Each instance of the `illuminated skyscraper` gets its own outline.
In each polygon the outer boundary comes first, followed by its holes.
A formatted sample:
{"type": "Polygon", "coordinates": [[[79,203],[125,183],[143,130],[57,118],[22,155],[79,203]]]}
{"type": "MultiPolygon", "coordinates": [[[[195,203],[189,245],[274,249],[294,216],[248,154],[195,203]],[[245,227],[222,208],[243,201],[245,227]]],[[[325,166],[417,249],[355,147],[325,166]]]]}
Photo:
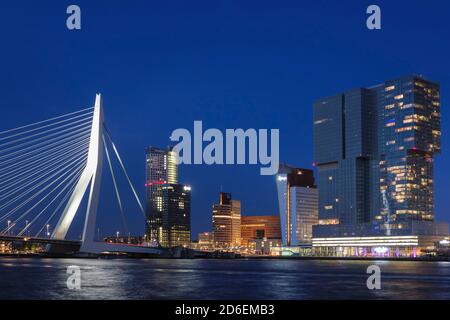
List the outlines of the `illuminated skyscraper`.
{"type": "Polygon", "coordinates": [[[146,160],[146,210],[147,220],[146,231],[148,238],[152,243],[156,242],[160,244],[163,240],[163,229],[164,197],[162,191],[162,186],[168,184],[178,184],[178,173],[176,153],[171,148],[163,149],[152,147],[147,147],[146,160]]]}
{"type": "MultiPolygon", "coordinates": [[[[434,217],[434,170],[433,159],[435,154],[440,152],[440,139],[441,135],[440,126],[440,89],[438,84],[416,77],[407,77],[407,78],[392,80],[376,87],[378,94],[380,139],[378,144],[380,160],[380,189],[381,197],[386,194],[389,206],[382,206],[379,214],[386,215],[389,207],[394,221],[419,220],[433,221],[434,217]]],[[[380,220],[382,216],[375,216],[380,220]]]]}
{"type": "Polygon", "coordinates": [[[312,235],[312,226],[318,223],[318,192],[315,185],[313,170],[296,168],[281,164],[276,179],[280,216],[282,243],[287,246],[301,244],[307,244],[311,243],[312,235]]]}
{"type": "Polygon", "coordinates": [[[431,223],[434,219],[434,194],[433,159],[435,154],[440,152],[440,91],[439,84],[428,81],[419,76],[408,76],[391,80],[372,87],[356,89],[317,101],[314,105],[314,159],[318,172],[319,202],[319,225],[315,230],[319,236],[353,236],[365,233],[398,234],[417,233],[420,228],[424,233],[437,234],[438,225],[431,223]]]}
{"type": "Polygon", "coordinates": [[[214,204],[212,210],[214,242],[216,248],[227,249],[241,245],[241,204],[239,200],[232,200],[231,195],[232,194],[220,192],[220,200],[219,204],[214,204]]]}

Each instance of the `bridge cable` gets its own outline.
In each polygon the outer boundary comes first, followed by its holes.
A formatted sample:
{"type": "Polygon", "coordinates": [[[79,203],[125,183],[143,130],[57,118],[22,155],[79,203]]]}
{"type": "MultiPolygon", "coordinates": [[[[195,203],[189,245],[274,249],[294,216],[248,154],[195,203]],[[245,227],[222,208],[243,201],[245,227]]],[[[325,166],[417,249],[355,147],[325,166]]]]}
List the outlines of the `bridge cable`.
{"type": "Polygon", "coordinates": [[[121,158],[115,145],[106,126],[106,124],[102,124],[105,130],[106,135],[112,146],[114,152],[122,169],[131,188],[141,211],[145,219],[146,219],[145,211],[140,200],[136,191],[126,170],[121,158]]]}
{"type": "Polygon", "coordinates": [[[16,181],[0,189],[0,193],[3,196],[0,196],[0,201],[8,197],[8,195],[3,192],[9,189],[11,193],[24,189],[28,186],[39,180],[43,176],[37,176],[39,177],[31,181],[30,179],[42,173],[49,173],[45,171],[51,168],[55,168],[55,164],[59,162],[55,159],[67,159],[67,155],[68,156],[76,151],[78,152],[82,152],[89,148],[85,143],[70,150],[71,151],[62,154],[53,159],[44,163],[44,166],[37,167],[24,170],[18,174],[15,173],[17,172],[13,172],[3,178],[8,178],[0,182],[0,185],[3,185],[11,181],[16,181]],[[18,179],[24,176],[27,176],[27,181],[28,181],[25,185],[22,180],[18,179]],[[11,188],[15,187],[19,184],[18,188],[11,190],[11,188]]]}
{"type": "Polygon", "coordinates": [[[95,108],[91,107],[89,108],[88,108],[77,111],[63,115],[51,118],[45,120],[30,124],[24,126],[18,127],[1,132],[0,131],[0,135],[2,135],[6,133],[12,132],[26,128],[31,127],[36,125],[46,123],[55,120],[59,119],[75,114],[80,113],[87,110],[92,110],[95,108]]]}
{"type": "Polygon", "coordinates": [[[51,139],[49,140],[53,143],[45,145],[50,141],[43,142],[25,150],[20,151],[25,151],[31,150],[32,151],[21,154],[19,150],[18,152],[8,155],[10,156],[19,154],[16,158],[12,158],[8,160],[1,161],[2,166],[3,165],[14,163],[8,167],[3,167],[0,171],[1,172],[10,168],[23,163],[40,156],[45,152],[49,152],[47,149],[54,147],[54,148],[58,148],[62,146],[66,142],[70,142],[71,139],[77,141],[79,141],[74,138],[81,138],[90,137],[90,131],[85,131],[78,134],[74,135],[70,138],[66,138],[67,135],[63,135],[65,138],[55,142],[54,143],[55,139],[51,139]],[[18,162],[16,160],[26,158],[18,162]],[[40,147],[34,150],[33,147],[40,147]],[[29,157],[34,154],[35,156],[29,157]]]}
{"type": "MultiPolygon", "coordinates": [[[[41,194],[57,181],[58,181],[59,178],[54,181],[53,181],[38,192],[24,201],[9,212],[1,217],[0,218],[0,222],[11,216],[12,214],[18,210],[23,207],[39,195],[41,194]]],[[[37,188],[38,188],[53,178],[66,169],[67,168],[63,168],[54,173],[32,188],[28,191],[22,194],[15,198],[15,200],[17,200],[24,197],[24,196],[37,188]]],[[[74,159],[67,167],[68,169],[72,165],[76,163],[74,159]]],[[[0,210],[5,208],[6,206],[4,205],[2,206],[1,206],[0,210]]],[[[8,205],[10,205],[12,201],[9,201],[8,205]]],[[[64,173],[62,176],[66,175],[64,173]]]]}
{"type": "MultiPolygon", "coordinates": [[[[44,184],[48,181],[56,176],[69,166],[76,163],[76,162],[80,160],[78,158],[84,159],[83,158],[83,154],[82,156],[78,155],[75,155],[70,158],[66,161],[59,165],[51,169],[48,173],[44,174],[37,178],[32,181],[31,184],[34,184],[34,186],[32,188],[16,197],[12,200],[17,200],[23,197],[44,184]],[[39,180],[44,177],[53,172],[57,169],[60,169],[58,168],[62,168],[45,179],[40,181],[38,184],[35,184],[34,183],[34,182],[39,180]]],[[[0,210],[2,210],[7,207],[12,203],[15,202],[11,200],[6,203],[0,206],[0,210]]],[[[10,196],[13,195],[9,193],[6,195],[10,196]]],[[[84,158],[87,158],[87,155],[85,155],[84,158]]],[[[30,183],[25,185],[28,186],[30,183]]],[[[2,221],[1,217],[0,221],[2,221]]]]}
{"type": "MultiPolygon", "coordinates": [[[[54,188],[45,196],[24,213],[23,214],[18,217],[20,218],[15,219],[14,223],[7,228],[5,232],[9,232],[10,229],[17,225],[17,223],[27,216],[30,212],[46,199],[56,190],[72,176],[74,175],[74,172],[73,172],[70,174],[64,179],[54,188]]],[[[49,186],[53,185],[56,182],[52,182],[51,184],[44,189],[45,190],[49,188],[49,186]]]]}
{"type": "Polygon", "coordinates": [[[75,180],[76,182],[79,177],[80,177],[82,173],[83,167],[81,167],[72,178],[70,182],[63,187],[56,196],[54,196],[52,200],[32,219],[30,223],[26,224],[25,228],[21,230],[18,234],[18,236],[22,236],[24,232],[28,230],[37,219],[58,199],[60,195],[66,191],[75,180]]]}
{"type": "Polygon", "coordinates": [[[113,169],[108,149],[104,135],[102,135],[102,139],[108,163],[112,178],[115,190],[116,197],[117,199],[121,217],[123,225],[124,225],[125,233],[127,235],[129,235],[129,230],[127,225],[121,200],[118,187],[113,169]]]}

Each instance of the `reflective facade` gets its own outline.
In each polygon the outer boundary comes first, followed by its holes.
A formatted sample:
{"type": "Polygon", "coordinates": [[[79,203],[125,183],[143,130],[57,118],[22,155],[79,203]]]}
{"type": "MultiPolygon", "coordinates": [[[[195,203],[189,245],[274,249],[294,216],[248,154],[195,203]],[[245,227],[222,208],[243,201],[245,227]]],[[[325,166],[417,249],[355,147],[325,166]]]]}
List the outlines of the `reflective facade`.
{"type": "Polygon", "coordinates": [[[191,239],[190,221],[191,203],[191,190],[190,186],[178,184],[167,184],[161,186],[161,193],[163,201],[163,210],[162,237],[160,237],[160,245],[164,247],[189,246],[191,239]]]}
{"type": "Polygon", "coordinates": [[[166,184],[178,184],[178,172],[176,154],[171,148],[164,149],[153,147],[148,147],[146,154],[146,214],[147,218],[146,231],[147,236],[151,243],[160,244],[163,242],[163,225],[164,219],[163,214],[168,204],[164,205],[164,198],[162,186],[166,184]]]}
{"type": "Polygon", "coordinates": [[[379,222],[387,235],[391,233],[391,228],[400,225],[395,222],[410,221],[434,221],[433,156],[440,151],[440,92],[439,85],[417,76],[407,76],[367,88],[359,88],[316,101],[314,105],[314,160],[318,173],[319,199],[319,224],[325,227],[316,228],[322,233],[327,226],[369,224],[373,222],[379,222]]]}
{"type": "Polygon", "coordinates": [[[381,214],[386,214],[389,207],[393,220],[403,220],[407,219],[432,221],[434,216],[434,193],[433,158],[435,154],[440,152],[440,94],[439,85],[417,77],[410,77],[389,81],[377,87],[380,118],[379,128],[381,135],[379,143],[380,157],[380,188],[382,192],[386,192],[389,206],[382,206],[381,214]]]}
{"type": "Polygon", "coordinates": [[[276,215],[272,216],[241,216],[241,244],[247,247],[252,240],[270,239],[274,239],[281,240],[280,217],[276,215]]]}

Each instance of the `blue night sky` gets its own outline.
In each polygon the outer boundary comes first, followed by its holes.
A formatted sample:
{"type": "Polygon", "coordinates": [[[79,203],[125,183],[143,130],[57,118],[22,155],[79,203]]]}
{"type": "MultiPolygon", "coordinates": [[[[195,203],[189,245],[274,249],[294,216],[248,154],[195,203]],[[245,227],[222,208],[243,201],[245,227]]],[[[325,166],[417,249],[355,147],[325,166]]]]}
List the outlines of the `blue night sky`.
{"type": "MultiPolygon", "coordinates": [[[[62,1],[41,0],[4,2],[0,6],[0,131],[91,106],[96,92],[103,94],[106,121],[133,180],[144,199],[144,177],[145,147],[149,145],[166,147],[171,133],[176,128],[193,129],[193,120],[202,120],[205,128],[280,128],[280,158],[284,162],[307,168],[312,167],[312,102],[318,98],[356,87],[373,85],[388,79],[411,73],[423,74],[427,78],[441,83],[442,105],[442,154],[436,158],[436,215],[438,220],[450,220],[450,200],[448,196],[450,155],[450,117],[446,109],[450,102],[450,1],[375,1],[382,9],[382,31],[369,31],[366,27],[366,8],[374,1],[239,1],[227,0],[115,1],[62,1]],[[71,4],[80,5],[82,14],[82,31],[69,31],[66,27],[66,7],[71,4]]],[[[276,182],[272,176],[259,176],[259,166],[226,166],[186,165],[180,167],[180,182],[192,184],[192,235],[211,229],[211,204],[217,201],[220,188],[242,201],[242,213],[248,215],[277,214],[276,182]]],[[[100,218],[102,236],[120,228],[119,213],[112,190],[109,174],[105,169],[100,218]]],[[[143,231],[142,219],[123,180],[121,189],[128,192],[125,201],[132,232],[136,234],[143,231]]]]}

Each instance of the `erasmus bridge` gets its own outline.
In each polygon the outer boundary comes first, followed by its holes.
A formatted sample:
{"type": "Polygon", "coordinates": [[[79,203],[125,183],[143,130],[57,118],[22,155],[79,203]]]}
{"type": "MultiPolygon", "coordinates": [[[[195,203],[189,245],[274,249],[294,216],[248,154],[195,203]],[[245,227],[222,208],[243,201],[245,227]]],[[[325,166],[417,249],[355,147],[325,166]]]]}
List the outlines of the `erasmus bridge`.
{"type": "Polygon", "coordinates": [[[49,119],[0,132],[0,241],[20,241],[45,244],[47,252],[55,252],[65,247],[78,246],[81,253],[94,254],[110,252],[149,254],[163,254],[163,249],[146,245],[114,244],[95,240],[96,221],[100,193],[103,163],[105,158],[111,173],[122,222],[127,232],[125,216],[116,176],[113,169],[111,158],[115,156],[125,176],[145,220],[145,214],[142,204],[127,172],[118,151],[104,122],[101,95],[97,93],[94,107],[81,110],[49,119]],[[68,239],[68,231],[77,215],[84,215],[84,224],[81,240],[68,239]]]}

